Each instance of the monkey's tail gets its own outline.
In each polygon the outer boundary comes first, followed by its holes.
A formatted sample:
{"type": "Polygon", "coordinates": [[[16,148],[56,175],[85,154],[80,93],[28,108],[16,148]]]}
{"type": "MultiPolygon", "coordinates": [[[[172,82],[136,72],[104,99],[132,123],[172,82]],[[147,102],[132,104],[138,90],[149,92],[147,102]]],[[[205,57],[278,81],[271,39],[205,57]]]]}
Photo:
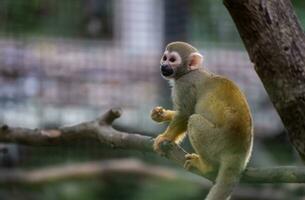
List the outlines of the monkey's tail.
{"type": "Polygon", "coordinates": [[[220,166],[218,174],[215,183],[209,192],[206,198],[206,200],[229,200],[231,196],[231,194],[234,188],[238,183],[240,179],[242,168],[234,167],[223,164],[223,165],[220,166]]]}

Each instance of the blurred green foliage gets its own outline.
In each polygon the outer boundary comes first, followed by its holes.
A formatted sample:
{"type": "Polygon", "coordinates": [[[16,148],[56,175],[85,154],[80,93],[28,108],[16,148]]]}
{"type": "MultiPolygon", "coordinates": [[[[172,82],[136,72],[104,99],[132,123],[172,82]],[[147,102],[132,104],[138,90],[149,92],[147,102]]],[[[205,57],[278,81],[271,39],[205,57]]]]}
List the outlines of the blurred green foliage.
{"type": "Polygon", "coordinates": [[[207,187],[203,189],[199,184],[192,183],[182,180],[164,180],[157,178],[147,178],[137,175],[114,173],[116,174],[106,174],[101,177],[96,177],[95,179],[75,181],[68,181],[38,186],[31,186],[17,187],[12,185],[8,185],[4,188],[0,188],[0,199],[25,199],[38,200],[42,199],[47,200],[86,200],[102,200],[156,200],[193,200],[200,199],[208,193],[207,187]],[[9,197],[2,195],[9,193],[9,197]]]}
{"type": "MultiPolygon", "coordinates": [[[[0,34],[5,35],[26,35],[30,36],[34,35],[45,35],[67,37],[90,37],[90,33],[88,33],[89,19],[96,16],[100,21],[101,31],[95,36],[103,38],[108,38],[112,36],[112,18],[113,14],[112,10],[113,4],[111,0],[95,0],[91,1],[79,0],[65,0],[61,1],[47,0],[0,0],[0,34]]],[[[190,29],[189,33],[192,40],[203,41],[210,41],[218,43],[241,43],[240,39],[235,26],[227,10],[220,1],[210,0],[191,0],[191,7],[190,29]]],[[[298,16],[303,25],[305,25],[305,1],[301,0],[292,0],[298,16]]]]}
{"type": "Polygon", "coordinates": [[[181,181],[164,181],[156,180],[154,181],[146,182],[146,184],[143,184],[137,194],[135,199],[144,200],[157,200],[155,199],[162,200],[184,200],[186,199],[191,200],[202,199],[200,198],[204,196],[207,194],[202,194],[202,188],[199,187],[199,185],[195,185],[187,182],[181,181]],[[149,194],[151,195],[146,195],[149,194]]]}
{"type": "Polygon", "coordinates": [[[106,37],[111,37],[112,31],[109,23],[111,20],[112,10],[111,8],[112,4],[110,0],[95,1],[73,0],[53,1],[55,0],[0,0],[0,34],[5,35],[10,35],[14,36],[18,35],[27,36],[44,36],[77,37],[90,37],[89,25],[91,19],[99,19],[96,26],[101,29],[95,36],[103,38],[106,37]]]}
{"type": "Polygon", "coordinates": [[[303,0],[292,0],[292,2],[294,6],[295,10],[300,21],[303,26],[304,29],[305,25],[305,1],[303,0]]]}
{"type": "Polygon", "coordinates": [[[191,9],[190,30],[191,28],[190,35],[190,39],[198,41],[209,41],[215,43],[240,43],[240,39],[236,28],[227,10],[220,1],[210,0],[192,0],[191,9]]]}
{"type": "MultiPolygon", "coordinates": [[[[39,36],[43,35],[52,36],[85,37],[91,37],[88,33],[89,19],[91,17],[97,16],[101,23],[102,29],[97,36],[104,38],[111,37],[112,33],[112,3],[108,0],[93,1],[77,0],[66,0],[62,1],[46,0],[2,0],[0,3],[0,33],[6,35],[18,35],[39,36]]],[[[191,7],[189,29],[189,35],[192,40],[196,40],[208,42],[225,43],[239,43],[241,46],[241,42],[235,26],[227,10],[220,1],[210,0],[191,0],[191,7]]],[[[305,1],[301,0],[292,0],[294,7],[301,22],[305,27],[305,1]]]]}
{"type": "MultiPolygon", "coordinates": [[[[192,0],[191,8],[191,12],[190,27],[191,31],[189,31],[191,39],[197,41],[212,42],[217,45],[219,43],[223,48],[223,44],[241,44],[236,46],[239,47],[243,45],[240,39],[239,35],[232,19],[225,7],[222,3],[222,1],[208,0],[192,0]]],[[[305,0],[292,0],[294,7],[302,25],[305,27],[305,0]]]]}

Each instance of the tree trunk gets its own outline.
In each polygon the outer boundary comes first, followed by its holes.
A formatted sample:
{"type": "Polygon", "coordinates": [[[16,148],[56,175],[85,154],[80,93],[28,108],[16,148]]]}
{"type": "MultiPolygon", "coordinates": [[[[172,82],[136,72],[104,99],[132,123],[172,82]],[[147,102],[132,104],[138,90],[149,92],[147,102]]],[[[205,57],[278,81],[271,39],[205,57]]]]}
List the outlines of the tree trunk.
{"type": "Polygon", "coordinates": [[[294,11],[290,0],[224,0],[225,5],[229,11],[235,23],[257,73],[262,81],[288,132],[289,136],[291,142],[300,154],[303,160],[305,160],[305,36],[294,11]]]}

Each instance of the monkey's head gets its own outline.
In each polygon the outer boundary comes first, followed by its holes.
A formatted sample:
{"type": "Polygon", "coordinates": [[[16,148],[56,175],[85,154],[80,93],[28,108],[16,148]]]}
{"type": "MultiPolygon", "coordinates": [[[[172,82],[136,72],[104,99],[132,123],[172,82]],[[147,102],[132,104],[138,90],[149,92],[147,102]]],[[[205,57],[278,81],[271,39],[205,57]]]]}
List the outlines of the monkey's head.
{"type": "Polygon", "coordinates": [[[160,64],[160,68],[162,76],[168,79],[177,79],[190,71],[199,69],[201,65],[203,59],[202,55],[198,52],[198,50],[189,44],[184,42],[172,42],[167,45],[164,53],[161,59],[160,64]]]}

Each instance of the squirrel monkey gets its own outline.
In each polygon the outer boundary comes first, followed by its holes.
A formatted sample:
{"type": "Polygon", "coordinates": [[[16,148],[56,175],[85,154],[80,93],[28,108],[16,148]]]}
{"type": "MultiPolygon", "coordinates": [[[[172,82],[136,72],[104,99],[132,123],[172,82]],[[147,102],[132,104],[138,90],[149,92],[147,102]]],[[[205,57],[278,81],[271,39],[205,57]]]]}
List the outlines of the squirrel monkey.
{"type": "Polygon", "coordinates": [[[160,64],[161,73],[163,77],[170,80],[172,87],[172,98],[175,111],[165,109],[161,107],[156,107],[152,110],[151,117],[155,122],[169,122],[169,125],[164,133],[160,134],[154,141],[154,150],[162,155],[160,144],[165,141],[171,141],[179,143],[187,131],[192,146],[196,153],[186,155],[186,160],[184,167],[189,170],[192,166],[204,174],[212,172],[218,173],[215,182],[205,200],[228,200],[235,185],[239,182],[240,176],[247,164],[252,150],[253,136],[252,119],[249,107],[245,96],[233,82],[226,78],[209,72],[201,67],[203,58],[197,49],[186,43],[182,42],[175,42],[168,44],[162,57],[160,64]]]}

